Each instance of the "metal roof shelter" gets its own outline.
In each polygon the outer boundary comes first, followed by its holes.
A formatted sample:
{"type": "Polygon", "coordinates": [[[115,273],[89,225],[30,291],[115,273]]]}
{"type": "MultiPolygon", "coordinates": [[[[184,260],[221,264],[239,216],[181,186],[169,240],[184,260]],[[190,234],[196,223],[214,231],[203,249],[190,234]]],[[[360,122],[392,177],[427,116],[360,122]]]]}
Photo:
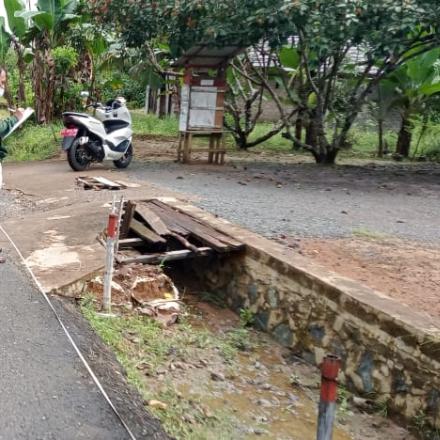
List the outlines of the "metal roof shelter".
{"type": "Polygon", "coordinates": [[[228,65],[229,61],[244,50],[245,48],[238,46],[229,46],[219,47],[204,45],[196,45],[191,48],[175,61],[174,66],[177,67],[185,67],[190,66],[194,67],[217,68],[228,65]]]}

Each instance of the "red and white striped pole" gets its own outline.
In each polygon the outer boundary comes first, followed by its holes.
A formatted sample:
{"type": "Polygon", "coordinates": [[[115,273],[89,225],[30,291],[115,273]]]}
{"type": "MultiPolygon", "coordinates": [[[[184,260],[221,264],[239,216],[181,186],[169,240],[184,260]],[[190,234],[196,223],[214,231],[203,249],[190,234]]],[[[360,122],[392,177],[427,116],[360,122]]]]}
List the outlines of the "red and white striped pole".
{"type": "Polygon", "coordinates": [[[325,356],[325,358],[321,366],[321,393],[319,407],[317,440],[332,440],[333,434],[333,428],[336,410],[337,388],[338,384],[337,379],[341,364],[340,360],[337,356],[331,355],[325,356]]]}
{"type": "Polygon", "coordinates": [[[111,289],[114,267],[114,261],[115,243],[117,239],[119,219],[119,215],[115,212],[115,203],[113,200],[112,209],[109,215],[107,229],[106,254],[106,268],[104,278],[103,305],[102,309],[104,313],[111,313],[111,289]]]}

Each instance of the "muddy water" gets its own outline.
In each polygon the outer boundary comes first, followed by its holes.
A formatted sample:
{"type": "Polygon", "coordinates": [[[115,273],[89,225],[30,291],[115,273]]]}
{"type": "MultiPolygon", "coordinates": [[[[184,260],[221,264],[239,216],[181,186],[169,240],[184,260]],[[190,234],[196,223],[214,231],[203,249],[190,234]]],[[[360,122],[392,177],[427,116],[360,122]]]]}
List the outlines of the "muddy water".
{"type": "MultiPolygon", "coordinates": [[[[239,380],[237,386],[237,391],[231,393],[225,392],[221,396],[206,398],[206,404],[215,409],[220,409],[226,405],[239,415],[241,422],[250,427],[254,427],[254,430],[242,438],[253,438],[257,432],[260,438],[270,440],[282,440],[293,439],[316,440],[316,404],[303,392],[299,390],[292,391],[292,386],[285,374],[279,372],[275,365],[279,365],[279,360],[269,356],[264,352],[258,352],[258,358],[260,363],[268,369],[267,381],[263,385],[263,389],[239,380]],[[272,386],[270,390],[266,389],[268,385],[272,386]]],[[[246,357],[240,356],[239,363],[239,371],[244,373],[250,378],[255,377],[253,366],[246,357]]],[[[347,433],[336,428],[333,439],[338,440],[347,440],[352,438],[347,433]]]]}
{"type": "MultiPolygon", "coordinates": [[[[270,440],[316,440],[317,399],[319,395],[319,377],[316,371],[307,366],[286,361],[283,357],[287,352],[264,334],[259,332],[252,332],[251,339],[257,344],[250,352],[240,352],[232,364],[226,367],[216,360],[216,356],[209,356],[209,369],[212,375],[204,378],[200,376],[201,371],[194,377],[179,384],[178,389],[188,399],[194,398],[198,400],[213,413],[227,411],[233,414],[235,433],[232,438],[258,438],[270,440]],[[221,379],[213,380],[212,371],[221,375],[221,379]]],[[[198,318],[192,317],[192,324],[196,327],[204,326],[214,333],[226,330],[237,325],[237,317],[229,311],[211,306],[205,303],[192,304],[198,318]]],[[[336,427],[333,440],[348,440],[354,437],[336,427]]]]}

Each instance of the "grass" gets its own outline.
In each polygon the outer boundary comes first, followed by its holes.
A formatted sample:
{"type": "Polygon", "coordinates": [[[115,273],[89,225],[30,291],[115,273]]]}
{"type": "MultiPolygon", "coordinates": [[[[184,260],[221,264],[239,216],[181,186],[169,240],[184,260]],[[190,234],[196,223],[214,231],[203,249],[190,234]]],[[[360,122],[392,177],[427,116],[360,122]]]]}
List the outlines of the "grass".
{"type": "Polygon", "coordinates": [[[133,130],[136,135],[149,135],[173,137],[178,135],[178,121],[176,117],[170,116],[162,119],[152,114],[146,114],[141,110],[132,110],[133,130]]]}
{"type": "Polygon", "coordinates": [[[348,391],[344,386],[340,385],[338,389],[338,394],[337,401],[338,405],[337,408],[337,412],[339,417],[344,417],[348,415],[350,408],[349,401],[350,397],[350,393],[348,391]]]}
{"type": "MultiPolygon", "coordinates": [[[[269,151],[276,152],[293,153],[292,142],[285,139],[281,136],[281,133],[278,134],[252,149],[258,151],[269,151]]],[[[250,141],[262,136],[272,129],[272,124],[263,122],[258,123],[250,137],[250,141]]]]}
{"type": "MultiPolygon", "coordinates": [[[[39,160],[50,158],[59,150],[60,140],[54,141],[54,132],[58,140],[61,123],[56,123],[49,126],[38,126],[34,124],[29,124],[9,138],[5,144],[9,151],[8,159],[16,161],[39,160]]],[[[143,136],[147,135],[169,137],[178,137],[178,118],[171,116],[162,119],[153,114],[146,114],[141,110],[132,110],[133,128],[135,135],[143,136]]],[[[367,126],[355,126],[350,133],[350,141],[353,146],[350,150],[341,150],[339,157],[344,158],[372,159],[376,157],[377,147],[377,134],[373,127],[367,126]]],[[[431,125],[417,148],[420,131],[420,127],[416,126],[413,137],[412,154],[417,149],[417,156],[423,156],[430,160],[440,161],[440,125],[431,125]]],[[[292,149],[292,143],[282,137],[281,132],[275,136],[255,147],[250,151],[304,155],[309,153],[292,149]]],[[[272,127],[272,123],[260,122],[256,127],[250,138],[251,141],[267,133],[272,127]]],[[[385,132],[385,139],[391,152],[393,152],[397,137],[396,133],[389,130],[385,132]]],[[[226,142],[229,150],[236,150],[233,138],[229,135],[226,142]]]]}
{"type": "Polygon", "coordinates": [[[158,391],[149,387],[145,376],[155,376],[158,369],[166,367],[171,360],[175,359],[193,361],[199,351],[205,353],[208,349],[220,353],[226,363],[232,364],[239,350],[249,349],[251,345],[249,333],[246,329],[240,328],[224,333],[213,333],[208,330],[191,326],[185,319],[171,329],[163,329],[154,321],[148,318],[129,316],[108,319],[97,314],[93,297],[86,297],[83,301],[81,307],[83,314],[100,337],[115,353],[126,372],[128,381],[136,387],[146,401],[157,400],[168,405],[165,410],[152,407],[149,408],[160,420],[168,433],[178,439],[232,439],[233,415],[227,411],[215,411],[215,416],[205,414],[206,410],[196,398],[185,399],[171,382],[164,382],[158,391]]]}
{"type": "Polygon", "coordinates": [[[366,228],[359,228],[352,230],[352,235],[356,237],[361,238],[375,240],[386,240],[384,239],[388,238],[387,235],[382,233],[370,230],[366,228]]]}
{"type": "MultiPolygon", "coordinates": [[[[366,128],[354,127],[351,132],[350,136],[350,140],[353,146],[350,150],[341,150],[340,156],[347,158],[375,158],[377,154],[378,136],[376,132],[371,128],[366,128]]],[[[393,150],[397,140],[397,135],[390,131],[386,131],[384,135],[385,140],[388,145],[389,149],[393,150]]]]}
{"type": "Polygon", "coordinates": [[[46,126],[41,126],[29,124],[22,129],[13,134],[3,142],[8,151],[7,160],[16,161],[21,161],[44,160],[52,157],[60,150],[60,139],[59,132],[63,126],[59,123],[46,126]],[[55,134],[57,141],[54,137],[55,134]]]}
{"type": "Polygon", "coordinates": [[[433,428],[431,424],[427,415],[422,411],[413,418],[410,424],[410,428],[416,433],[421,440],[440,440],[440,430],[437,428],[433,428]]]}

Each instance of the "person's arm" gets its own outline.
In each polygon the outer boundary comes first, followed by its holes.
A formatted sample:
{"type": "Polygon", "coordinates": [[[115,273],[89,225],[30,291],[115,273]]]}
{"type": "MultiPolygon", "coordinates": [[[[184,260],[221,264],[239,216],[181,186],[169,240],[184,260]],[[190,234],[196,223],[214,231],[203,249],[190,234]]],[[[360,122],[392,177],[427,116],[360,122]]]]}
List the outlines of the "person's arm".
{"type": "Polygon", "coordinates": [[[10,131],[14,125],[18,122],[18,118],[15,116],[11,116],[7,118],[0,121],[0,139],[3,139],[10,131]]]}
{"type": "Polygon", "coordinates": [[[7,135],[14,125],[18,122],[18,118],[15,116],[11,116],[1,121],[0,122],[0,162],[5,158],[7,154],[7,150],[6,149],[2,144],[1,140],[7,135]]]}

